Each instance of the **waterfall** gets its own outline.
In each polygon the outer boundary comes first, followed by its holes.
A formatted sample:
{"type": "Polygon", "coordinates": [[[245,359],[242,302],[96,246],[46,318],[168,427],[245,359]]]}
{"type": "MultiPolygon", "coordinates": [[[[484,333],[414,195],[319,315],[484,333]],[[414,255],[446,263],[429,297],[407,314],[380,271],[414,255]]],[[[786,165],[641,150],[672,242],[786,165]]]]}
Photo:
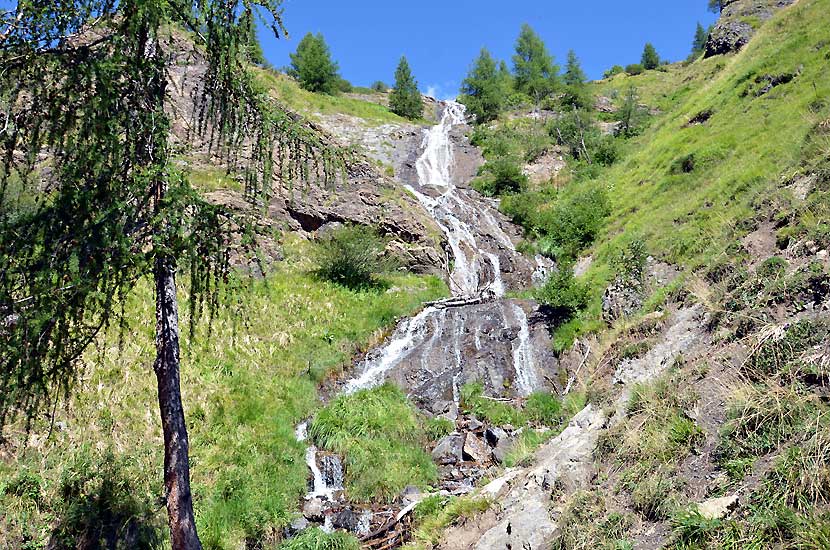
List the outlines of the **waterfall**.
{"type": "MultiPolygon", "coordinates": [[[[406,185],[443,232],[452,251],[454,264],[448,276],[452,297],[448,302],[482,301],[498,319],[501,327],[516,326],[518,330],[512,349],[511,365],[515,372],[515,390],[524,397],[540,386],[534,359],[527,316],[521,306],[503,298],[507,289],[502,277],[502,260],[498,252],[514,258],[518,256],[512,241],[502,229],[493,213],[498,201],[486,200],[467,189],[460,189],[453,183],[452,174],[454,159],[451,135],[452,128],[465,122],[464,107],[456,102],[446,102],[440,122],[425,132],[422,144],[423,152],[416,162],[418,185],[406,185]],[[479,242],[487,240],[490,248],[479,242]]],[[[424,309],[413,317],[401,321],[385,344],[369,352],[357,368],[357,375],[342,386],[342,395],[381,385],[392,369],[412,357],[430,376],[439,374],[430,371],[430,361],[444,362],[445,370],[452,372],[449,382],[452,401],[456,414],[460,398],[460,385],[464,383],[464,369],[469,359],[463,354],[461,342],[471,329],[467,323],[468,316],[439,302],[424,309]],[[439,347],[441,339],[448,336],[453,339],[450,344],[439,347]]],[[[306,498],[332,499],[336,491],[342,490],[342,467],[338,458],[321,453],[311,444],[306,451],[306,461],[313,476],[313,486],[306,498]]],[[[498,338],[498,334],[485,335],[477,324],[473,336],[476,351],[482,349],[482,337],[498,338]]],[[[307,427],[305,423],[297,427],[297,441],[307,440],[307,427]]]]}

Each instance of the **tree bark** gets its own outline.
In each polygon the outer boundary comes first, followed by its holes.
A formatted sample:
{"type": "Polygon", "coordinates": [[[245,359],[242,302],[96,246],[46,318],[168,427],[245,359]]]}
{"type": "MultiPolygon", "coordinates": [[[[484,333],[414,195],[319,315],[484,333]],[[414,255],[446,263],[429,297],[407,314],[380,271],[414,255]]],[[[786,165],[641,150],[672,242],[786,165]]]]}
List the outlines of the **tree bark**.
{"type": "Polygon", "coordinates": [[[178,306],[175,279],[175,262],[170,258],[161,257],[156,259],[154,272],[156,296],[156,343],[157,353],[154,369],[157,378],[159,403],[164,439],[164,475],[165,497],[173,550],[201,550],[201,544],[197,534],[191,493],[188,449],[189,445],[180,388],[180,360],[178,306]]]}

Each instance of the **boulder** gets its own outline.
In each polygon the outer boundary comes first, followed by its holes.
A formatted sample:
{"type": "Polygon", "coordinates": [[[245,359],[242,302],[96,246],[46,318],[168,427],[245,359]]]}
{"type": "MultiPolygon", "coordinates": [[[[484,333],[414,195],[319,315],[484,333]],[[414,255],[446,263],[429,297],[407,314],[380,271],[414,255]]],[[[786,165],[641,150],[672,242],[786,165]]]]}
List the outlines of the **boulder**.
{"type": "Polygon", "coordinates": [[[468,433],[463,447],[463,458],[466,460],[470,460],[480,464],[488,461],[490,454],[488,447],[484,441],[473,433],[468,433]]]}
{"type": "Polygon", "coordinates": [[[310,521],[318,522],[323,521],[324,517],[323,511],[324,505],[323,500],[319,498],[313,498],[308,500],[304,503],[302,512],[304,517],[305,518],[310,521]]]}
{"type": "Polygon", "coordinates": [[[504,438],[499,441],[497,445],[493,448],[492,452],[492,456],[494,461],[499,464],[503,464],[506,458],[506,457],[512,446],[512,438],[504,438]]]}
{"type": "Polygon", "coordinates": [[[465,435],[460,433],[452,433],[439,440],[432,452],[433,460],[439,464],[444,465],[457,463],[463,461],[463,450],[465,443],[465,435]]]}
{"type": "Polygon", "coordinates": [[[350,508],[346,508],[335,514],[331,518],[331,524],[334,529],[342,529],[351,532],[357,532],[361,524],[361,517],[350,508]]]}
{"type": "Polygon", "coordinates": [[[488,444],[492,447],[497,447],[500,441],[508,438],[508,434],[504,429],[497,427],[490,427],[485,432],[485,438],[488,444]]]}
{"type": "Polygon", "coordinates": [[[285,528],[284,533],[286,538],[290,538],[295,536],[304,530],[309,527],[310,523],[305,517],[300,517],[295,519],[285,528]]]}

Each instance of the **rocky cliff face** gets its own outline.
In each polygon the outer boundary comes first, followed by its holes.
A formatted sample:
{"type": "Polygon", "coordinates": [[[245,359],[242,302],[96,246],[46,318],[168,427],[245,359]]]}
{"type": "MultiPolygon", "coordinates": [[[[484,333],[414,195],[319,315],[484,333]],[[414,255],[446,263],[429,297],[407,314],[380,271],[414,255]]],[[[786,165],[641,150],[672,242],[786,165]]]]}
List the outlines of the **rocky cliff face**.
{"type": "Polygon", "coordinates": [[[778,10],[796,2],[798,0],[725,0],[721,15],[709,36],[705,49],[706,57],[737,51],[747,44],[754,34],[761,23],[769,19],[778,10]]]}
{"type": "MultiPolygon", "coordinates": [[[[442,233],[413,196],[405,191],[391,174],[384,173],[382,166],[401,154],[396,151],[408,150],[409,139],[420,132],[420,127],[413,125],[371,127],[345,116],[333,118],[313,127],[331,145],[345,147],[361,145],[347,166],[344,177],[328,183],[312,175],[305,183],[281,182],[268,205],[268,213],[274,225],[283,229],[310,234],[330,223],[354,223],[377,226],[382,233],[392,238],[391,250],[407,268],[415,272],[439,273],[445,260],[442,233]]],[[[174,141],[186,152],[186,166],[196,171],[208,169],[220,171],[227,169],[227,159],[219,158],[193,129],[196,123],[195,97],[201,92],[200,86],[206,67],[202,54],[187,38],[174,32],[169,39],[169,50],[173,56],[169,109],[173,116],[174,141]]],[[[216,202],[234,207],[243,207],[245,202],[242,193],[231,189],[208,192],[208,197],[216,202]]]]}

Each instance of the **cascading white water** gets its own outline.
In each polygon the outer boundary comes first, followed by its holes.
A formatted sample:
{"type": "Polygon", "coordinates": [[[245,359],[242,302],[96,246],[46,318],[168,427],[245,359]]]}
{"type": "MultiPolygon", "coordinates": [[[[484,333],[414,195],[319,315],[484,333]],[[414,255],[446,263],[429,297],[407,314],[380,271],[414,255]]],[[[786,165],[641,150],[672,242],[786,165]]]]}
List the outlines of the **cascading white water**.
{"type": "MultiPolygon", "coordinates": [[[[496,298],[504,296],[506,290],[501,273],[501,262],[498,255],[480,248],[475,234],[485,232],[507,251],[516,252],[513,243],[501,228],[491,212],[473,205],[463,190],[458,189],[452,181],[453,149],[450,135],[452,127],[465,122],[464,107],[456,102],[447,102],[440,123],[425,132],[422,154],[417,161],[418,188],[407,186],[444,232],[453,254],[454,265],[449,277],[450,290],[454,297],[470,297],[486,293],[496,298]],[[465,219],[478,221],[477,227],[472,227],[465,219]],[[428,195],[430,190],[439,192],[437,196],[428,195]]],[[[396,366],[423,342],[432,324],[432,341],[437,340],[444,328],[446,313],[441,308],[429,307],[413,318],[402,322],[386,345],[369,354],[360,366],[358,376],[345,384],[344,393],[350,393],[375,386],[382,382],[387,372],[396,366]]],[[[530,345],[527,318],[521,308],[512,304],[512,316],[519,326],[519,339],[514,347],[513,360],[519,392],[525,396],[539,386],[530,345]]],[[[455,358],[460,368],[460,357],[455,358]]]]}
{"type": "MultiPolygon", "coordinates": [[[[499,255],[480,247],[476,235],[486,235],[500,247],[515,254],[514,244],[500,227],[485,200],[486,209],[473,203],[466,190],[458,189],[452,181],[453,152],[450,134],[453,126],[465,123],[464,106],[454,102],[447,102],[440,122],[425,132],[422,154],[417,161],[418,187],[406,186],[420,202],[444,233],[452,251],[454,264],[449,276],[449,287],[454,300],[483,296],[500,299],[506,292],[499,255]]],[[[369,352],[358,368],[358,375],[345,383],[341,393],[348,394],[380,385],[391,370],[417,350],[423,352],[421,363],[427,371],[428,354],[445,334],[453,333],[453,346],[441,354],[442,360],[451,363],[456,371],[452,378],[452,397],[457,409],[460,396],[459,382],[462,378],[464,359],[460,344],[466,329],[463,316],[449,314],[447,309],[439,304],[426,308],[414,317],[402,321],[384,345],[369,352]]],[[[505,301],[496,305],[505,324],[517,325],[519,329],[512,351],[517,392],[528,396],[539,384],[534,362],[527,317],[522,308],[511,302],[505,301]]],[[[330,498],[343,487],[328,487],[318,464],[318,449],[309,445],[306,455],[306,461],[314,477],[314,487],[306,498],[330,498]]],[[[307,438],[305,422],[297,428],[297,439],[303,442],[307,438]]],[[[474,338],[477,350],[481,348],[481,334],[477,326],[474,338]]]]}

